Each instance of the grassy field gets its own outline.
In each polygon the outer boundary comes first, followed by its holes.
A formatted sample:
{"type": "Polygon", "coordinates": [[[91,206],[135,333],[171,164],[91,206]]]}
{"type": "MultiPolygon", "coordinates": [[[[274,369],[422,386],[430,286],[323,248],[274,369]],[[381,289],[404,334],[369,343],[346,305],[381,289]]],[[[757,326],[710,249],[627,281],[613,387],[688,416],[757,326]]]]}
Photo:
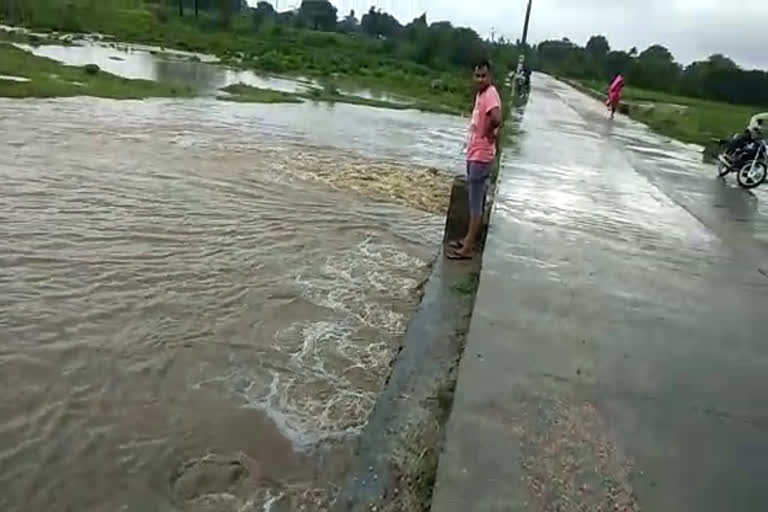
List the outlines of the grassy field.
{"type": "Polygon", "coordinates": [[[120,99],[139,99],[149,97],[185,97],[193,95],[190,89],[151,81],[124,79],[99,70],[82,67],[66,66],[51,59],[35,56],[8,43],[0,41],[0,75],[4,75],[22,78],[26,81],[18,81],[0,78],[0,96],[17,98],[30,97],[63,97],[84,95],[120,99]]]}
{"type": "MultiPolygon", "coordinates": [[[[736,133],[744,130],[750,117],[756,113],[767,111],[768,107],[736,105],[675,95],[626,86],[624,90],[623,99],[629,106],[629,116],[647,125],[658,132],[685,142],[695,143],[707,147],[716,139],[727,138],[736,133]]],[[[581,81],[580,85],[597,98],[604,98],[607,85],[593,81],[581,81]]]]}
{"type": "MultiPolygon", "coordinates": [[[[0,31],[0,74],[27,79],[23,81],[0,78],[0,97],[61,97],[85,95],[118,99],[134,99],[150,97],[190,97],[194,95],[192,89],[152,81],[123,79],[102,71],[91,74],[83,67],[67,66],[50,59],[36,56],[13,46],[10,42],[20,42],[32,44],[44,44],[56,41],[0,31]]],[[[463,110],[439,103],[412,98],[406,103],[398,103],[343,94],[338,90],[335,80],[322,79],[325,84],[324,88],[314,88],[304,93],[291,93],[236,84],[222,89],[224,93],[217,98],[224,101],[262,103],[300,103],[304,101],[312,101],[334,103],[346,103],[393,109],[411,109],[450,114],[462,114],[463,110]]]]}
{"type": "Polygon", "coordinates": [[[95,32],[112,35],[119,41],[145,43],[171,48],[213,54],[221,58],[224,63],[237,67],[284,74],[294,74],[317,78],[328,78],[339,84],[351,84],[375,90],[391,92],[414,98],[424,110],[466,113],[471,106],[472,94],[469,71],[435,70],[406,59],[395,58],[388,46],[391,42],[370,38],[360,34],[352,35],[296,29],[281,25],[267,25],[256,32],[248,15],[235,15],[225,30],[217,18],[202,14],[199,20],[190,15],[180,18],[168,9],[137,0],[111,0],[102,2],[75,0],[65,3],[48,0],[30,0],[24,23],[31,28],[75,32],[95,32]]]}
{"type": "Polygon", "coordinates": [[[441,113],[454,114],[458,113],[449,107],[432,105],[416,101],[408,103],[395,103],[383,100],[364,98],[342,94],[332,85],[327,85],[323,88],[314,88],[302,93],[290,93],[255,87],[242,84],[236,84],[221,89],[228,95],[221,95],[217,98],[224,101],[230,101],[248,103],[300,103],[304,101],[314,101],[332,103],[345,103],[400,110],[411,109],[441,113]]]}
{"type": "Polygon", "coordinates": [[[291,93],[254,87],[243,84],[236,84],[220,89],[229,95],[220,95],[218,99],[226,101],[249,103],[302,103],[302,99],[291,93]]]}

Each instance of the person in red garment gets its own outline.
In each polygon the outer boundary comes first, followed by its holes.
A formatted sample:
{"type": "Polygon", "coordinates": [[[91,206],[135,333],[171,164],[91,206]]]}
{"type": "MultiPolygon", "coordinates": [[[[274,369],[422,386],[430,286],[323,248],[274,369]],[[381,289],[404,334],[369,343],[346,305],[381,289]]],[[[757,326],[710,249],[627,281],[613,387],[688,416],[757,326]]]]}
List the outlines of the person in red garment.
{"type": "Polygon", "coordinates": [[[618,110],[621,99],[622,92],[625,84],[625,79],[621,74],[617,74],[613,79],[609,87],[606,103],[611,112],[611,118],[613,119],[617,110],[618,110]]]}
{"type": "Polygon", "coordinates": [[[502,120],[500,95],[492,83],[491,64],[485,59],[474,68],[474,78],[476,90],[475,103],[472,116],[467,144],[467,159],[466,168],[468,187],[470,218],[468,230],[464,238],[450,243],[446,251],[446,258],[457,260],[465,260],[472,259],[477,239],[481,228],[484,203],[488,180],[496,154],[496,140],[502,120]]]}

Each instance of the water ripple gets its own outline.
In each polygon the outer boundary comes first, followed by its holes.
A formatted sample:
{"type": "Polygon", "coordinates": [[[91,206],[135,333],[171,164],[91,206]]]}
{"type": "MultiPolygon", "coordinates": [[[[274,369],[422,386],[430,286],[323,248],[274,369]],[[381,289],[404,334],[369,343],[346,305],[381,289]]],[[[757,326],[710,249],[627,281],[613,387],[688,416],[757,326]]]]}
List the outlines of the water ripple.
{"type": "Polygon", "coordinates": [[[123,102],[79,98],[53,101],[0,101],[0,181],[0,331],[3,337],[0,358],[0,508],[7,511],[47,510],[51,506],[84,510],[168,510],[177,499],[166,482],[177,463],[208,453],[243,453],[259,463],[275,492],[250,489],[238,502],[306,495],[331,486],[339,471],[317,472],[344,451],[320,447],[340,444],[364,424],[416,299],[414,291],[439,243],[441,218],[387,201],[344,192],[303,179],[315,172],[343,171],[342,162],[361,170],[372,157],[405,168],[422,164],[450,170],[455,163],[434,147],[415,153],[404,144],[415,133],[427,140],[426,126],[437,123],[446,140],[461,139],[451,118],[343,107],[336,110],[235,107],[208,100],[123,102]]]}

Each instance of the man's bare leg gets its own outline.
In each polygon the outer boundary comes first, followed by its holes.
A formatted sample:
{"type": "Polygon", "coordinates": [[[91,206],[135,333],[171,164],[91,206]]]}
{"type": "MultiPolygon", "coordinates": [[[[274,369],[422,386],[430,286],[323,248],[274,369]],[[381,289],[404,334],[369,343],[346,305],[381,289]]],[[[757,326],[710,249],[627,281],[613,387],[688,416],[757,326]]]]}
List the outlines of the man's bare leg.
{"type": "Polygon", "coordinates": [[[473,255],[475,247],[475,244],[479,235],[482,224],[482,215],[471,215],[470,218],[468,230],[466,235],[462,241],[462,245],[460,249],[456,251],[456,254],[463,257],[469,257],[473,255]]]}
{"type": "Polygon", "coordinates": [[[446,256],[450,259],[471,259],[473,255],[476,243],[481,230],[482,224],[483,210],[485,202],[487,183],[491,168],[492,163],[478,162],[468,162],[468,170],[467,174],[468,180],[468,208],[470,216],[468,229],[466,235],[460,242],[449,244],[446,256]]]}

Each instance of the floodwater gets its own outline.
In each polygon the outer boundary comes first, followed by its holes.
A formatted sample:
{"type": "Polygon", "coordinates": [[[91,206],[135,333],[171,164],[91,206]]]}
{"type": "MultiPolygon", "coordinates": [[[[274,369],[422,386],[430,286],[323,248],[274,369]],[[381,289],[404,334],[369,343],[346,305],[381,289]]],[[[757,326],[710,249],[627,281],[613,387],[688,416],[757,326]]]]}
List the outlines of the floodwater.
{"type": "Polygon", "coordinates": [[[196,511],[324,510],[345,470],[350,444],[363,426],[384,380],[441,238],[443,218],[411,207],[407,193],[395,201],[383,191],[368,195],[365,188],[345,189],[344,180],[325,178],[349,172],[359,182],[368,164],[380,173],[405,179],[430,167],[438,168],[447,187],[452,172],[459,170],[465,120],[446,116],[345,105],[241,105],[208,99],[128,101],[72,98],[60,100],[0,100],[0,291],[0,333],[0,511],[9,512],[56,510],[123,511],[196,511]]]}
{"type": "Polygon", "coordinates": [[[82,41],[75,45],[46,45],[34,46],[22,44],[15,45],[36,55],[50,58],[69,65],[82,66],[89,64],[96,64],[105,71],[126,78],[152,80],[188,86],[203,93],[214,93],[219,89],[233,84],[242,83],[255,87],[266,88],[288,92],[301,92],[306,90],[312,83],[259,74],[249,71],[232,69],[210,62],[210,56],[178,52],[172,53],[167,50],[139,45],[112,44],[87,41],[82,41]],[[200,61],[191,59],[196,56],[200,61]]]}
{"type": "MultiPolygon", "coordinates": [[[[235,84],[242,83],[250,86],[287,92],[304,92],[320,85],[317,81],[306,78],[284,77],[240,69],[234,69],[216,64],[216,56],[178,51],[145,45],[121,43],[110,43],[88,39],[76,40],[74,45],[42,45],[36,46],[21,44],[16,45],[39,56],[47,57],[69,65],[80,66],[96,64],[105,71],[125,78],[153,80],[187,86],[203,94],[212,94],[222,88],[235,84]]],[[[398,103],[407,103],[411,100],[404,96],[364,88],[340,87],[342,93],[369,99],[377,99],[398,103]]]]}

